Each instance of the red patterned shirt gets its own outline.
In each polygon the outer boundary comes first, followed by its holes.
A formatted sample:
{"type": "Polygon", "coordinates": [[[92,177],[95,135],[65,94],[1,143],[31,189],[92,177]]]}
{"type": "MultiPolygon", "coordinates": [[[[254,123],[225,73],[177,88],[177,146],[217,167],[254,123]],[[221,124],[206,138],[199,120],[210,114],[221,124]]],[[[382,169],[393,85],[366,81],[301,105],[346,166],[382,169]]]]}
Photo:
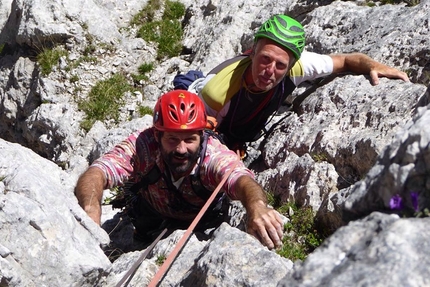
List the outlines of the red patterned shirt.
{"type": "MultiPolygon", "coordinates": [[[[163,175],[155,184],[149,185],[147,190],[142,193],[148,203],[163,216],[183,220],[192,220],[197,214],[206,201],[194,193],[189,176],[185,177],[177,190],[173,191],[168,189],[166,168],[160,154],[159,145],[155,139],[153,127],[131,134],[128,138],[117,145],[110,151],[95,161],[91,166],[100,168],[105,174],[107,180],[106,189],[123,185],[127,182],[137,182],[157,164],[163,175]]],[[[234,200],[237,199],[234,187],[239,177],[243,175],[254,177],[253,172],[246,168],[235,153],[215,139],[209,136],[205,157],[200,169],[200,177],[201,183],[206,189],[213,191],[221,180],[223,176],[233,165],[235,161],[240,161],[233,171],[229,176],[221,191],[226,193],[228,197],[234,200]]],[[[192,172],[195,175],[197,163],[192,172]]]]}

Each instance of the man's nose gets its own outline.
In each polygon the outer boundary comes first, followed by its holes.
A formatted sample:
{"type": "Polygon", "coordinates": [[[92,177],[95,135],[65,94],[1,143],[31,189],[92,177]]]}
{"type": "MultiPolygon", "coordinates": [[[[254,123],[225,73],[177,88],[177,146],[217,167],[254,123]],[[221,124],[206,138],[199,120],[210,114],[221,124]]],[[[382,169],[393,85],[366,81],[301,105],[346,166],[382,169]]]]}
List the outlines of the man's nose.
{"type": "Polygon", "coordinates": [[[270,74],[273,74],[276,66],[276,62],[274,61],[270,63],[266,66],[266,72],[270,74]]]}
{"type": "Polygon", "coordinates": [[[177,152],[182,154],[187,152],[187,147],[185,141],[180,141],[176,148],[176,150],[177,152]]]}

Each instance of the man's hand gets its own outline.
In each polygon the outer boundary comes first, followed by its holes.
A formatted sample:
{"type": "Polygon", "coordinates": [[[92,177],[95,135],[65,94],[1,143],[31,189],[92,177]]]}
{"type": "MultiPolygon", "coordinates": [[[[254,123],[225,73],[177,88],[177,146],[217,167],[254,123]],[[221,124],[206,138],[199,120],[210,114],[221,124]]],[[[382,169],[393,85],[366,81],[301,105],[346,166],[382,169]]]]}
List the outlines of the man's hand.
{"type": "Polygon", "coordinates": [[[369,73],[371,78],[371,84],[374,85],[378,85],[379,83],[379,79],[380,77],[384,77],[396,79],[401,79],[406,82],[410,81],[407,75],[407,74],[394,68],[385,65],[380,63],[376,63],[370,71],[369,73]]]}
{"type": "Polygon", "coordinates": [[[85,211],[91,219],[92,218],[99,226],[101,222],[101,201],[103,193],[103,189],[106,181],[104,174],[100,169],[96,168],[89,168],[86,172],[81,175],[79,179],[75,188],[75,194],[78,200],[79,204],[85,211]]]}
{"type": "Polygon", "coordinates": [[[283,232],[284,228],[282,220],[278,212],[271,208],[267,207],[264,203],[260,201],[248,207],[247,212],[247,232],[257,238],[259,241],[270,249],[281,246],[282,242],[283,232]]]}
{"type": "Polygon", "coordinates": [[[282,219],[278,212],[267,206],[267,198],[265,192],[257,182],[251,176],[241,176],[236,182],[235,186],[237,198],[241,201],[245,208],[247,213],[247,232],[260,240],[260,242],[270,249],[281,246],[282,245],[283,227],[282,219]]]}
{"type": "Polygon", "coordinates": [[[400,79],[406,82],[409,82],[409,79],[406,73],[401,71],[397,69],[386,65],[374,60],[368,56],[364,54],[360,53],[352,53],[348,54],[334,54],[330,55],[333,61],[333,73],[341,73],[350,72],[358,74],[370,75],[372,85],[379,85],[379,77],[385,77],[393,79],[400,79]]]}

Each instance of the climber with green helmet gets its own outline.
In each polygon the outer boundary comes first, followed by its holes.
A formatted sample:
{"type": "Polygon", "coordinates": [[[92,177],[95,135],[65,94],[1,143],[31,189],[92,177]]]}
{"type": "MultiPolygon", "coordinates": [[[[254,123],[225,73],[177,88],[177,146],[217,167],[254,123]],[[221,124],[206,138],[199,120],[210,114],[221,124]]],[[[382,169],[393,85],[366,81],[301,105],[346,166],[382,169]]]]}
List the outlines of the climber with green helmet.
{"type": "Polygon", "coordinates": [[[209,72],[205,78],[198,79],[190,85],[189,90],[196,92],[204,100],[208,116],[216,118],[218,132],[224,136],[224,140],[229,147],[234,150],[245,143],[256,140],[264,129],[267,122],[297,86],[305,81],[314,79],[336,73],[350,72],[360,74],[370,74],[372,85],[377,85],[380,77],[396,78],[409,81],[408,76],[403,72],[380,63],[361,53],[325,55],[304,51],[305,41],[305,32],[302,25],[294,19],[285,15],[275,15],[265,22],[255,34],[253,49],[241,55],[222,63],[209,72]]]}

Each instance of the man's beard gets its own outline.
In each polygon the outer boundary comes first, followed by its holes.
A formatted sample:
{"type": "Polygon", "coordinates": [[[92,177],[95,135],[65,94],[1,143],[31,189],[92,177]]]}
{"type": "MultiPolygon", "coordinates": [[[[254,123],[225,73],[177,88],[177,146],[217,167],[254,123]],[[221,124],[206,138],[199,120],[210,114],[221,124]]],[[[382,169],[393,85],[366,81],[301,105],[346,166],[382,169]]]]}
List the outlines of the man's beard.
{"type": "Polygon", "coordinates": [[[174,151],[167,153],[161,146],[161,154],[164,161],[169,168],[172,175],[181,176],[179,177],[185,176],[187,172],[190,172],[192,167],[197,163],[197,160],[199,156],[199,152],[200,148],[195,154],[186,152],[188,153],[181,154],[174,151]],[[175,158],[186,159],[186,162],[180,163],[182,162],[177,162],[176,163],[175,158]]]}

